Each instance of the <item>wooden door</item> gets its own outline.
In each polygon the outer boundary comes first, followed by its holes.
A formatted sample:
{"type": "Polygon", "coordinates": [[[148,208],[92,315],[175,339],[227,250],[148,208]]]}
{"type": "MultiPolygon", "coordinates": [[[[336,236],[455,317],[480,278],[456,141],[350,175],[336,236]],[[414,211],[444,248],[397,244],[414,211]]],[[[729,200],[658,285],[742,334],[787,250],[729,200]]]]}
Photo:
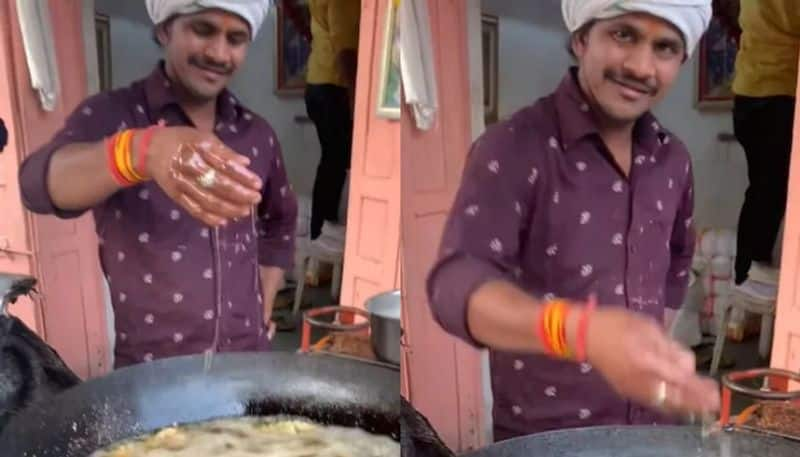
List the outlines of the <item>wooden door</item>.
{"type": "Polygon", "coordinates": [[[402,124],[402,218],[404,299],[406,339],[404,349],[408,384],[407,394],[414,406],[429,418],[448,445],[454,449],[465,450],[482,445],[483,407],[480,358],[478,352],[444,333],[432,317],[426,298],[425,279],[436,257],[446,217],[457,189],[471,138],[471,102],[467,45],[467,3],[462,0],[428,0],[439,93],[437,121],[432,131],[423,132],[416,129],[410,113],[404,112],[402,124]]]}
{"type": "MultiPolygon", "coordinates": [[[[35,327],[61,355],[70,367],[83,377],[95,376],[108,371],[108,347],[102,277],[97,254],[97,240],[91,215],[68,221],[28,214],[23,218],[27,223],[25,248],[34,252],[31,272],[40,280],[41,288],[40,311],[24,311],[24,315],[40,313],[41,319],[37,320],[35,327]]],[[[36,93],[32,90],[16,10],[16,3],[12,1],[0,2],[0,23],[3,30],[3,44],[8,60],[2,83],[10,95],[11,112],[14,122],[17,163],[2,173],[7,178],[12,173],[15,177],[19,160],[47,141],[63,124],[65,117],[87,96],[87,82],[82,24],[82,0],[50,0],[49,4],[60,77],[60,87],[58,105],[53,113],[41,110],[36,93]]],[[[4,207],[18,208],[19,196],[15,190],[0,194],[4,207]]]]}
{"type": "Polygon", "coordinates": [[[359,51],[359,63],[350,183],[348,206],[346,242],[341,303],[345,305],[363,307],[365,300],[376,294],[394,289],[399,274],[400,230],[400,123],[377,117],[376,112],[384,26],[389,0],[362,0],[359,51]]]}
{"type": "MultiPolygon", "coordinates": [[[[800,372],[800,159],[800,104],[799,102],[796,111],[788,200],[784,230],[780,282],[774,331],[774,340],[771,361],[773,367],[800,372]]],[[[797,100],[800,101],[800,87],[797,100]]]]}
{"type": "MultiPolygon", "coordinates": [[[[30,275],[34,268],[32,252],[33,247],[28,232],[29,220],[20,200],[17,172],[21,154],[19,135],[21,127],[15,114],[16,108],[13,86],[11,32],[7,5],[0,5],[0,62],[0,116],[3,120],[9,133],[9,142],[4,152],[0,153],[0,267],[0,273],[30,275]]],[[[36,307],[26,298],[11,308],[11,312],[33,329],[39,332],[42,328],[41,315],[36,307]]]]}

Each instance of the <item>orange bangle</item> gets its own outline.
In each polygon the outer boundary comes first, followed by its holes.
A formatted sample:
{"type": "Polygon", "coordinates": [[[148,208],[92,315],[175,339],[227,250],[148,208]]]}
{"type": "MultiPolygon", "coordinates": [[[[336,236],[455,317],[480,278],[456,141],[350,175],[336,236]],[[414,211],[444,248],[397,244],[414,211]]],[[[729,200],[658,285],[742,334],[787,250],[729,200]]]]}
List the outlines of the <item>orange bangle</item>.
{"type": "Polygon", "coordinates": [[[573,358],[573,352],[569,346],[567,338],[567,325],[568,319],[571,309],[571,307],[566,304],[562,304],[562,324],[560,327],[559,335],[564,349],[564,354],[563,354],[565,358],[573,358]]]}
{"type": "Polygon", "coordinates": [[[538,328],[539,339],[542,344],[544,348],[544,352],[549,355],[554,354],[554,349],[552,345],[549,337],[548,326],[548,319],[549,311],[555,303],[549,302],[545,307],[539,317],[538,328]]]}
{"type": "Polygon", "coordinates": [[[107,149],[107,157],[108,167],[116,183],[121,186],[126,187],[130,185],[130,184],[124,177],[120,172],[117,166],[115,156],[115,135],[107,139],[106,143],[107,149]]]}
{"type": "Polygon", "coordinates": [[[545,307],[540,317],[539,328],[539,336],[546,353],[552,355],[562,358],[570,358],[572,352],[569,347],[566,336],[566,319],[569,313],[570,308],[567,302],[560,300],[551,300],[545,307]]]}
{"type": "Polygon", "coordinates": [[[126,141],[129,131],[125,130],[117,134],[114,141],[115,161],[117,169],[130,184],[134,184],[136,181],[135,177],[130,172],[126,155],[126,141]]]}

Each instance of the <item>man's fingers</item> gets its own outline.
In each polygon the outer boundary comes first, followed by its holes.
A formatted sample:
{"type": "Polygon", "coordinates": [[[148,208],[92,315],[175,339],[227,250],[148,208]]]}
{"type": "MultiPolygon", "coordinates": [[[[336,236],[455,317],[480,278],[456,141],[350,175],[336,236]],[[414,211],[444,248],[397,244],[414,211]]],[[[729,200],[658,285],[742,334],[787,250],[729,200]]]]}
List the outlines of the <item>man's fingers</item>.
{"type": "Polygon", "coordinates": [[[206,212],[200,204],[184,193],[180,193],[176,198],[177,202],[188,211],[191,216],[207,225],[214,227],[222,226],[227,223],[226,219],[210,213],[206,212]]]}
{"type": "Polygon", "coordinates": [[[197,171],[193,170],[187,172],[187,179],[191,180],[199,185],[204,176],[212,170],[213,175],[213,179],[208,188],[202,190],[213,194],[218,198],[237,206],[241,206],[248,209],[245,215],[249,214],[249,208],[261,201],[261,195],[260,193],[245,187],[216,169],[208,167],[203,173],[197,174],[197,171]]]}
{"type": "Polygon", "coordinates": [[[198,148],[204,160],[211,166],[240,184],[254,191],[259,191],[263,185],[261,178],[246,167],[250,164],[249,158],[231,151],[226,147],[216,147],[205,145],[198,148]]]}
{"type": "Polygon", "coordinates": [[[194,202],[196,202],[203,211],[224,219],[229,219],[243,217],[249,214],[251,207],[247,205],[235,205],[218,197],[208,190],[201,189],[196,181],[183,175],[179,175],[174,177],[179,192],[188,196],[194,202]]]}
{"type": "MultiPolygon", "coordinates": [[[[217,198],[238,206],[249,207],[260,202],[261,196],[259,192],[253,189],[252,184],[247,186],[241,184],[242,177],[237,178],[237,169],[242,167],[238,164],[224,166],[228,169],[227,173],[213,164],[209,164],[202,155],[193,151],[186,151],[183,158],[177,162],[173,174],[176,179],[181,179],[185,182],[193,181],[197,186],[207,173],[212,172],[213,176],[209,183],[209,187],[202,191],[213,193],[217,198]]],[[[236,216],[244,216],[250,213],[248,208],[241,214],[236,216]]],[[[198,195],[192,195],[200,202],[198,195]]]]}
{"type": "Polygon", "coordinates": [[[681,385],[668,385],[667,396],[663,408],[664,410],[677,413],[705,413],[718,411],[720,406],[720,395],[718,385],[712,380],[696,376],[687,380],[681,385]]]}

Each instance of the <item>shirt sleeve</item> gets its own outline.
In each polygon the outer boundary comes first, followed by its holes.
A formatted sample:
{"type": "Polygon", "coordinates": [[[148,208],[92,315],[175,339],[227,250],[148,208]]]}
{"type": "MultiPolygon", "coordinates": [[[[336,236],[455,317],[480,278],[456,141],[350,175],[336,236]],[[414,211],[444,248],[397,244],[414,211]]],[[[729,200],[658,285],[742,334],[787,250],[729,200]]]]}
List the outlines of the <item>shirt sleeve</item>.
{"type": "Polygon", "coordinates": [[[687,157],[686,173],[687,177],[670,239],[670,247],[671,261],[667,278],[665,307],[675,309],[681,308],[685,299],[688,287],[689,275],[696,244],[696,238],[693,217],[694,206],[693,177],[690,161],[687,157]]]}
{"type": "Polygon", "coordinates": [[[441,244],[439,257],[428,277],[427,284],[428,299],[435,319],[448,332],[477,347],[482,346],[472,337],[467,321],[467,308],[470,297],[480,286],[493,280],[512,280],[519,265],[520,240],[528,219],[533,210],[530,195],[537,181],[538,171],[535,167],[527,166],[518,153],[522,148],[517,147],[512,127],[498,124],[476,141],[468,156],[461,182],[447,220],[441,244]]]}
{"type": "Polygon", "coordinates": [[[330,31],[330,39],[333,47],[334,55],[337,56],[344,50],[354,50],[358,48],[359,27],[361,3],[360,0],[329,1],[328,20],[330,31]]]}
{"type": "Polygon", "coordinates": [[[266,267],[270,266],[277,267],[287,270],[293,267],[295,246],[295,236],[298,210],[296,197],[289,184],[279,143],[273,138],[275,155],[270,162],[270,170],[262,192],[262,200],[259,206],[258,217],[259,232],[258,249],[259,264],[266,267]]]}
{"type": "MultiPolygon", "coordinates": [[[[76,143],[90,143],[99,141],[115,131],[114,117],[107,114],[111,112],[112,104],[109,94],[98,94],[86,100],[71,113],[62,127],[48,143],[42,146],[26,158],[21,165],[19,171],[19,182],[21,195],[24,206],[33,213],[53,215],[63,219],[77,218],[91,208],[80,210],[63,210],[56,207],[52,200],[47,183],[47,178],[51,159],[56,152],[65,146],[76,143]]],[[[98,160],[105,160],[105,157],[99,157],[98,160]]]]}

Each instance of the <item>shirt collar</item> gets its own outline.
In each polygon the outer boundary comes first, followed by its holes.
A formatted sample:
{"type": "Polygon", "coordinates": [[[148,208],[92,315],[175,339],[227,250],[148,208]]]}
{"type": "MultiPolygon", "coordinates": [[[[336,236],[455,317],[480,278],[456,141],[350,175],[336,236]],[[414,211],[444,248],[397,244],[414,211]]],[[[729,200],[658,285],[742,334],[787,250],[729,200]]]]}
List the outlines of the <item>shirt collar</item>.
{"type": "MultiPolygon", "coordinates": [[[[577,67],[572,67],[562,80],[555,93],[555,108],[563,145],[565,150],[587,136],[598,133],[597,123],[590,107],[577,80],[577,67]]],[[[634,128],[634,142],[648,151],[652,151],[664,144],[667,134],[662,128],[652,113],[648,111],[638,119],[634,128]]]]}
{"type": "MultiPolygon", "coordinates": [[[[148,108],[152,118],[156,119],[162,117],[163,110],[170,106],[179,106],[177,98],[174,92],[173,84],[168,77],[164,68],[164,63],[162,60],[145,80],[145,90],[148,108]]],[[[236,122],[242,113],[242,108],[238,101],[228,89],[225,89],[219,94],[217,102],[217,111],[218,121],[229,122],[236,122]]]]}

